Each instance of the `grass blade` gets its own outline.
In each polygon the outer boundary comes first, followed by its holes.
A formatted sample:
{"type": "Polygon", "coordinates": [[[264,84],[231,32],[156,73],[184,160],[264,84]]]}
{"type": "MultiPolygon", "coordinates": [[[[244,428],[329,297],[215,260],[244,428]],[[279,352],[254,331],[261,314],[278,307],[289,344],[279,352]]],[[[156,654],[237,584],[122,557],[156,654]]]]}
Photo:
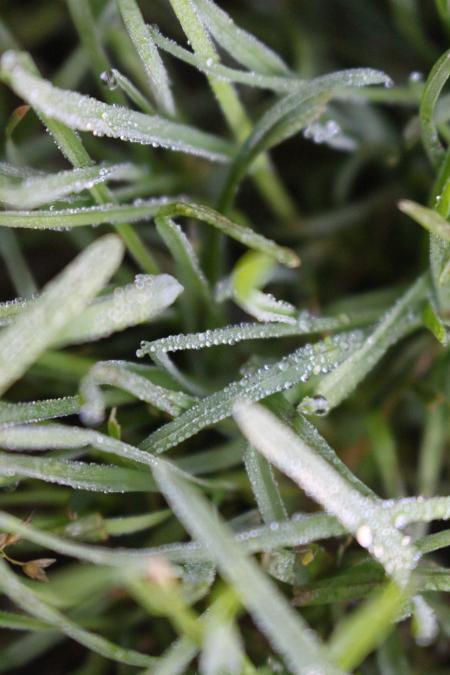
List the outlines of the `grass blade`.
{"type": "Polygon", "coordinates": [[[0,335],[0,393],[4,392],[13,382],[17,380],[46,348],[54,341],[56,337],[72,319],[79,315],[113,274],[121,260],[123,249],[119,239],[112,234],[100,239],[81,254],[57,277],[45,287],[41,296],[29,309],[18,317],[13,324],[7,327],[0,335]]]}
{"type": "Polygon", "coordinates": [[[147,30],[138,6],[135,0],[116,0],[129,35],[144,65],[148,80],[156,102],[162,113],[171,116],[175,116],[175,106],[170,87],[168,75],[157,49],[147,30]]]}
{"type": "Polygon", "coordinates": [[[94,166],[65,171],[52,175],[28,177],[19,182],[5,179],[0,175],[0,202],[16,208],[31,209],[62,199],[68,195],[81,192],[97,184],[112,180],[122,181],[127,180],[134,180],[140,176],[139,170],[131,164],[123,164],[94,166]]]}
{"type": "Polygon", "coordinates": [[[253,561],[246,557],[225,526],[199,494],[188,486],[182,479],[167,471],[164,464],[158,463],[155,469],[155,477],[170,503],[189,532],[205,546],[210,549],[221,572],[231,584],[268,638],[287,662],[292,672],[302,675],[311,672],[311,668],[319,668],[323,675],[341,672],[328,659],[316,638],[290,607],[253,561]]]}
{"type": "Polygon", "coordinates": [[[0,76],[12,87],[16,94],[28,102],[41,113],[66,125],[70,128],[89,132],[95,135],[116,138],[126,141],[157,146],[201,156],[212,161],[228,161],[231,150],[230,144],[215,136],[188,126],[169,121],[160,117],[147,115],[121,107],[114,107],[88,96],[54,87],[51,83],[38,77],[30,72],[21,53],[9,51],[2,55],[0,63],[0,76]]]}
{"type": "Polygon", "coordinates": [[[377,504],[352,488],[348,482],[337,473],[334,468],[320,457],[301,439],[282,423],[271,413],[260,406],[254,405],[250,406],[241,404],[236,410],[236,417],[240,427],[252,445],[272,463],[304,489],[307,494],[321,504],[327,512],[333,514],[385,568],[387,573],[402,587],[406,585],[419,557],[417,552],[396,529],[377,504]]]}

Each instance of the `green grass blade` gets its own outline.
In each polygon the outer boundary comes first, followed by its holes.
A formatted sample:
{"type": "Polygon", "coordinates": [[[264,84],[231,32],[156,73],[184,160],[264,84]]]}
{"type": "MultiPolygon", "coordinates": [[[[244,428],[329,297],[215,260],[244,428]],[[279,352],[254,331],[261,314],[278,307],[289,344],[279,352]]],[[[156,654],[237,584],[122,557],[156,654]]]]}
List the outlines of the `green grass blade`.
{"type": "Polygon", "coordinates": [[[13,382],[17,380],[46,348],[53,342],[60,331],[73,319],[78,316],[109,279],[119,265],[123,252],[123,248],[118,238],[113,235],[109,235],[100,239],[81,254],[57,277],[46,286],[41,296],[27,311],[23,313],[0,334],[0,393],[4,392],[13,382]]]}
{"type": "Polygon", "coordinates": [[[392,582],[387,585],[362,607],[341,623],[331,637],[329,646],[330,652],[336,662],[347,671],[353,671],[365,659],[368,654],[386,639],[388,633],[393,630],[395,620],[408,598],[409,593],[392,582]]]}
{"type": "Polygon", "coordinates": [[[183,410],[191,405],[194,401],[191,397],[183,393],[165,388],[153,383],[148,379],[130,370],[131,363],[115,361],[96,362],[96,364],[83,379],[80,384],[80,394],[83,400],[83,404],[80,411],[82,420],[88,425],[96,425],[103,421],[105,409],[105,402],[99,385],[108,385],[121,388],[141,400],[173,416],[180,414],[183,410]]]}
{"type": "Polygon", "coordinates": [[[142,667],[150,665],[152,661],[151,657],[132,650],[125,649],[96,634],[87,631],[39,598],[31,589],[27,588],[9,568],[4,561],[0,559],[0,586],[5,594],[17,605],[37,619],[46,622],[55,629],[83,645],[88,649],[116,662],[142,667]]]}
{"type": "Polygon", "coordinates": [[[245,556],[225,526],[200,495],[189,487],[182,479],[167,470],[164,464],[159,463],[155,469],[155,477],[178,516],[190,533],[204,545],[210,549],[221,572],[233,587],[268,638],[287,662],[292,672],[302,674],[308,673],[312,667],[319,668],[324,675],[341,672],[328,659],[317,639],[290,607],[253,561],[245,556]]]}
{"type": "Polygon", "coordinates": [[[439,98],[444,87],[450,75],[450,50],[443,54],[434,66],[429,75],[422,96],[420,108],[420,115],[422,134],[422,138],[425,150],[431,162],[435,168],[438,168],[444,156],[444,149],[441,143],[434,118],[435,109],[439,98]]]}
{"type": "Polygon", "coordinates": [[[129,35],[144,65],[148,80],[156,102],[162,113],[171,116],[175,116],[175,106],[170,86],[168,75],[157,49],[147,30],[138,6],[135,0],[116,0],[129,35]]]}
{"type": "Polygon", "coordinates": [[[305,382],[313,375],[314,367],[319,368],[318,372],[332,370],[345,356],[349,350],[354,349],[361,339],[360,334],[344,334],[313,345],[308,345],[297,350],[272,366],[263,367],[256,372],[230,384],[222,390],[214,393],[200,401],[178,417],[153,433],[142,443],[142,448],[157,454],[165,451],[196,434],[203,429],[231,416],[235,399],[245,397],[250,400],[259,401],[278,391],[283,391],[301,382],[305,382]]]}
{"type": "MultiPolygon", "coordinates": [[[[372,333],[360,348],[354,351],[352,355],[319,383],[315,391],[315,396],[325,399],[328,411],[334,408],[349,396],[360,382],[375,366],[393,344],[420,325],[420,309],[428,293],[429,284],[426,275],[419,278],[397,302],[382,317],[372,333]]],[[[312,397],[304,400],[300,405],[300,410],[314,413],[316,399],[312,397]]]]}
{"type": "Polygon", "coordinates": [[[105,493],[146,492],[155,491],[155,485],[152,477],[136,470],[119,467],[49,458],[31,457],[15,453],[11,454],[0,452],[0,475],[17,479],[31,478],[61,485],[66,485],[78,490],[86,490],[105,493]]]}
{"type": "Polygon", "coordinates": [[[218,212],[204,205],[187,202],[177,201],[172,202],[166,198],[144,200],[138,204],[121,205],[109,204],[104,206],[82,207],[74,209],[54,210],[19,211],[0,211],[0,226],[36,229],[54,229],[79,227],[88,225],[95,226],[104,223],[119,224],[125,219],[132,221],[145,220],[156,217],[191,217],[207,224],[248,247],[263,252],[290,267],[296,267],[299,263],[298,256],[290,249],[278,245],[274,242],[249,228],[235,223],[218,212]]]}

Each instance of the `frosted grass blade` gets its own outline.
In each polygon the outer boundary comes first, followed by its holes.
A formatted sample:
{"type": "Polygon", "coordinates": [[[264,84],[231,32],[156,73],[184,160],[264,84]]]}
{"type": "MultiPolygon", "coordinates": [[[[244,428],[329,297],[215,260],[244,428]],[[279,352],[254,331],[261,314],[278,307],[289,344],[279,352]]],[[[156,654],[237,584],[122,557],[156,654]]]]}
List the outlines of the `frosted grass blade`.
{"type": "Polygon", "coordinates": [[[374,501],[357,492],[331,465],[318,455],[301,439],[267,410],[260,406],[240,404],[236,408],[236,419],[241,429],[251,444],[272,463],[304,489],[306,493],[325,508],[327,512],[333,514],[356,538],[360,545],[367,549],[385,568],[387,572],[402,588],[408,583],[410,576],[418,561],[419,554],[391,523],[389,519],[374,501]]]}
{"type": "Polygon", "coordinates": [[[15,453],[11,454],[0,452],[0,476],[11,477],[17,480],[28,478],[36,479],[51,483],[68,486],[74,489],[108,493],[149,492],[155,491],[155,485],[151,476],[136,470],[112,466],[82,462],[70,461],[48,457],[31,457],[15,453]]]}
{"type": "MultiPolygon", "coordinates": [[[[397,302],[382,317],[372,333],[360,348],[354,351],[352,355],[327,376],[321,380],[315,390],[315,396],[325,399],[328,411],[340,404],[355,388],[380,360],[389,348],[399,340],[420,325],[420,310],[428,292],[429,284],[427,277],[423,276],[419,278],[397,302]]],[[[314,411],[314,397],[305,399],[298,408],[303,412],[314,411]]]]}
{"type": "Polygon", "coordinates": [[[108,385],[120,388],[135,396],[140,400],[149,403],[158,409],[164,411],[173,416],[180,414],[184,409],[189,407],[195,400],[183,393],[165,388],[153,383],[148,379],[132,371],[133,364],[119,361],[103,361],[96,364],[83,379],[80,384],[80,394],[83,400],[83,404],[80,411],[82,420],[88,425],[96,425],[103,421],[105,409],[105,402],[100,387],[102,385],[108,385]]]}
{"type": "Polygon", "coordinates": [[[69,128],[118,139],[168,148],[173,150],[201,156],[212,161],[227,162],[233,147],[229,143],[215,136],[188,126],[170,121],[155,115],[151,116],[119,106],[111,106],[91,97],[54,87],[51,83],[31,73],[25,64],[22,53],[8,51],[3,54],[0,63],[0,76],[21,97],[42,114],[66,124],[69,128]]]}
{"type": "Polygon", "coordinates": [[[0,425],[13,424],[28,422],[33,422],[66,416],[79,413],[80,403],[78,396],[68,396],[66,397],[34,401],[30,402],[10,403],[0,401],[0,425]]]}
{"type": "Polygon", "coordinates": [[[351,315],[329,316],[315,316],[306,311],[301,311],[293,323],[276,323],[271,324],[259,323],[244,323],[213,329],[209,329],[203,332],[172,335],[149,342],[143,341],[138,352],[139,358],[148,355],[159,354],[187,350],[197,350],[204,349],[219,345],[233,345],[242,341],[306,335],[356,327],[351,315]]]}
{"type": "Polygon", "coordinates": [[[97,653],[108,659],[130,665],[144,667],[148,666],[154,661],[151,657],[132,650],[125,649],[96,634],[87,631],[39,598],[34,592],[22,583],[14,573],[10,571],[6,563],[0,559],[0,586],[7,597],[27,613],[40,620],[45,622],[60,632],[83,645],[88,649],[97,653]]]}
{"type": "Polygon", "coordinates": [[[4,392],[13,382],[20,378],[37,357],[50,345],[61,330],[73,319],[80,314],[89,302],[105,284],[119,265],[123,252],[123,247],[119,239],[112,234],[98,240],[77,257],[58,277],[48,283],[39,299],[34,303],[0,334],[0,394],[4,392]]]}
{"type": "Polygon", "coordinates": [[[127,180],[135,180],[141,176],[141,172],[133,164],[125,163],[124,164],[95,166],[60,172],[56,174],[43,176],[30,176],[19,182],[5,179],[0,176],[0,202],[16,208],[25,209],[32,209],[63,198],[71,194],[78,193],[91,188],[97,184],[112,180],[122,181],[127,180]]]}
{"type": "Polygon", "coordinates": [[[183,217],[194,218],[209,225],[246,246],[263,252],[290,267],[296,267],[299,263],[299,259],[293,250],[278,245],[274,242],[249,228],[235,223],[218,212],[204,205],[161,198],[157,198],[126,205],[111,204],[98,206],[58,210],[16,211],[0,211],[0,226],[36,229],[54,229],[78,227],[89,225],[94,226],[105,223],[120,224],[125,219],[132,221],[146,220],[157,217],[183,217]]]}
{"type": "Polygon", "coordinates": [[[108,83],[113,86],[117,85],[141,111],[149,115],[155,114],[155,110],[148,100],[132,82],[122,73],[117,69],[113,68],[102,76],[108,87],[108,83]]]}
{"type": "Polygon", "coordinates": [[[268,74],[284,74],[289,73],[289,69],[279,55],[256,38],[236,25],[228,14],[211,0],[193,0],[208,30],[216,41],[236,60],[246,67],[257,72],[268,74]]]}
{"type": "Polygon", "coordinates": [[[70,322],[55,338],[54,343],[63,344],[73,344],[97,340],[130,327],[152,320],[169,307],[184,290],[175,278],[167,274],[157,275],[136,275],[134,282],[122,287],[117,287],[111,295],[103,296],[84,310],[75,321],[70,322]]]}
{"type": "Polygon", "coordinates": [[[130,37],[144,65],[151,90],[161,112],[171,116],[175,116],[175,106],[170,86],[169,78],[157,48],[147,30],[142,16],[138,6],[135,0],[117,0],[117,4],[130,37]]]}
{"type": "Polygon", "coordinates": [[[260,368],[256,373],[249,375],[206,397],[175,419],[151,434],[142,444],[142,448],[156,454],[163,452],[196,434],[203,429],[231,416],[235,399],[245,397],[256,402],[276,392],[287,390],[295,384],[306,381],[315,373],[326,372],[333,369],[353,349],[359,344],[362,338],[361,334],[356,332],[334,337],[314,345],[307,345],[290,354],[274,365],[260,368]]]}
{"type": "Polygon", "coordinates": [[[193,490],[180,478],[167,470],[164,464],[158,463],[155,469],[155,477],[169,502],[188,531],[205,546],[209,548],[222,574],[234,588],[263,631],[288,664],[292,672],[304,675],[311,672],[312,668],[319,668],[323,675],[342,672],[331,663],[316,637],[265,576],[255,562],[245,556],[224,524],[199,494],[193,490]]]}

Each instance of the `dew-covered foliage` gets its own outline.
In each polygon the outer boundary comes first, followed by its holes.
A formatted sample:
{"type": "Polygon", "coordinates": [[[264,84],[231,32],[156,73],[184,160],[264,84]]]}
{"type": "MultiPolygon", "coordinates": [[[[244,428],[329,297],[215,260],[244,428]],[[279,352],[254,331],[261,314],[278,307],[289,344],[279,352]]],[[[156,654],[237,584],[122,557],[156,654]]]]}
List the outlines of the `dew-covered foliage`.
{"type": "Polygon", "coordinates": [[[270,674],[328,675],[358,672],[365,675],[448,675],[450,622],[449,590],[450,292],[450,6],[447,0],[305,0],[224,2],[209,0],[42,0],[26,3],[3,0],[0,23],[0,673],[70,675],[270,674]]]}

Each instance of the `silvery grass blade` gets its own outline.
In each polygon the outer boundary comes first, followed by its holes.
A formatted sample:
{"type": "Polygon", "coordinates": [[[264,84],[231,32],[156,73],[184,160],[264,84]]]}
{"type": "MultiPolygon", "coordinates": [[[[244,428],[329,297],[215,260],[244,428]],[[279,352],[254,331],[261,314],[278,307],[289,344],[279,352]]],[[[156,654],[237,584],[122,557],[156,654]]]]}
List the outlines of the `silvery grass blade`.
{"type": "Polygon", "coordinates": [[[207,29],[215,40],[238,62],[251,70],[266,74],[288,74],[290,71],[279,55],[252,35],[236,25],[227,13],[210,0],[192,0],[197,9],[207,29]]]}
{"type": "MultiPolygon", "coordinates": [[[[0,511],[0,528],[6,532],[14,532],[33,543],[60,554],[96,564],[117,567],[127,566],[137,570],[147,569],[149,557],[165,558],[174,563],[186,564],[212,561],[211,551],[200,543],[178,543],[148,548],[131,549],[107,548],[75,542],[25,523],[13,515],[0,511]]],[[[346,536],[347,530],[332,516],[322,512],[310,515],[301,514],[289,520],[267,526],[252,527],[234,535],[241,549],[252,555],[264,551],[275,551],[284,547],[297,547],[328,538],[346,536]]],[[[392,523],[401,518],[402,527],[420,520],[432,520],[438,518],[450,519],[450,498],[446,500],[445,508],[438,500],[432,498],[415,504],[415,508],[411,509],[395,501],[382,504],[392,523]]],[[[417,547],[422,554],[441,549],[448,545],[449,536],[447,530],[444,536],[431,535],[417,541],[417,547]]]]}
{"type": "Polygon", "coordinates": [[[344,330],[358,326],[362,322],[354,320],[351,313],[342,313],[337,316],[316,316],[306,311],[301,311],[292,323],[244,323],[213,329],[209,329],[203,332],[172,335],[152,341],[143,341],[137,353],[138,357],[187,350],[199,350],[221,345],[233,345],[242,341],[306,335],[338,330],[344,330]]]}
{"type": "Polygon", "coordinates": [[[156,198],[123,205],[109,204],[69,209],[25,211],[0,211],[0,226],[36,229],[60,229],[78,227],[89,225],[94,226],[106,223],[119,224],[125,219],[132,221],[148,220],[157,217],[173,218],[178,217],[194,218],[207,224],[248,247],[263,252],[289,267],[297,267],[300,260],[295,252],[279,245],[248,227],[237,224],[213,209],[206,206],[185,201],[172,201],[167,198],[156,198]]]}
{"type": "Polygon", "coordinates": [[[10,424],[20,424],[26,422],[34,422],[66,416],[79,413],[81,404],[78,396],[67,396],[67,397],[16,403],[0,402],[0,426],[10,424]]]}
{"type": "Polygon", "coordinates": [[[390,519],[377,503],[358,492],[326,461],[268,410],[258,405],[241,404],[236,405],[235,417],[241,429],[252,445],[280,470],[302,487],[308,495],[323,506],[327,512],[334,515],[342,524],[372,556],[382,564],[389,575],[402,587],[407,584],[419,558],[419,553],[401,533],[392,524],[390,519]]]}
{"type": "Polygon", "coordinates": [[[80,314],[114,273],[120,263],[123,253],[123,247],[119,239],[113,235],[108,235],[96,241],[67,266],[61,274],[47,284],[39,298],[9,326],[0,333],[0,394],[18,379],[37,358],[55,339],[68,323],[80,314]]]}
{"type": "Polygon", "coordinates": [[[170,86],[169,76],[165,68],[157,48],[147,30],[141,13],[135,0],[117,0],[117,4],[129,35],[143,63],[150,87],[158,107],[162,113],[171,116],[175,116],[175,105],[170,86]]]}
{"type": "Polygon", "coordinates": [[[120,467],[97,464],[56,459],[49,457],[32,457],[15,453],[11,454],[0,452],[0,476],[13,478],[15,480],[27,479],[31,478],[61,485],[65,485],[77,490],[84,490],[107,493],[150,492],[155,491],[155,486],[151,476],[136,470],[120,467]]]}
{"type": "Polygon", "coordinates": [[[190,662],[194,659],[197,653],[198,649],[197,645],[187,637],[183,636],[172,643],[172,645],[159,657],[156,665],[142,671],[140,675],[181,675],[186,672],[190,662]]]}
{"type": "Polygon", "coordinates": [[[439,627],[437,615],[433,609],[422,596],[416,595],[413,599],[413,631],[415,640],[418,645],[422,647],[429,646],[437,638],[439,631],[439,627]]]}
{"type": "Polygon", "coordinates": [[[93,187],[97,184],[112,180],[119,181],[131,181],[141,177],[142,173],[137,167],[129,163],[94,166],[64,171],[52,175],[27,177],[20,181],[7,179],[0,176],[0,201],[15,208],[26,209],[32,209],[61,199],[67,196],[93,187]]]}
{"type": "Polygon", "coordinates": [[[329,642],[329,650],[335,661],[346,671],[351,672],[380,644],[385,640],[387,636],[395,627],[395,622],[409,598],[411,590],[403,589],[392,582],[385,586],[371,598],[360,608],[340,623],[332,635],[329,642]]]}
{"type": "Polygon", "coordinates": [[[3,53],[0,63],[0,77],[22,98],[40,113],[58,121],[73,129],[90,132],[98,136],[105,136],[131,142],[162,147],[204,157],[212,161],[227,162],[232,152],[232,145],[218,137],[185,125],[176,123],[155,115],[151,116],[119,106],[112,106],[88,96],[54,87],[51,83],[30,72],[22,53],[11,51],[3,53]]]}
{"type": "MultiPolygon", "coordinates": [[[[144,476],[148,478],[150,487],[154,484],[151,473],[156,460],[152,455],[137,448],[114,438],[89,429],[58,424],[49,424],[39,425],[29,424],[6,427],[0,427],[0,446],[10,450],[29,450],[37,451],[92,448],[104,453],[116,456],[145,467],[144,476]]],[[[205,488],[218,489],[234,489],[230,482],[200,479],[188,474],[178,467],[172,466],[173,470],[186,477],[187,481],[192,481],[205,488]]]]}
{"type": "Polygon", "coordinates": [[[268,408],[287,425],[309,446],[323,459],[327,462],[356,490],[366,497],[373,499],[377,499],[375,493],[362,481],[354,474],[350,470],[344,462],[338,457],[336,453],[319,433],[315,426],[308,421],[303,415],[299,415],[292,404],[288,402],[284,396],[280,395],[271,396],[265,403],[266,407],[268,408]]]}
{"type": "Polygon", "coordinates": [[[166,274],[158,275],[141,275],[136,275],[134,282],[122,287],[116,287],[113,294],[104,296],[91,304],[79,315],[76,321],[72,321],[59,333],[54,342],[59,345],[66,344],[74,344],[101,339],[114,333],[152,320],[166,310],[177,298],[184,289],[174,277],[166,274]]]}
{"type": "Polygon", "coordinates": [[[252,131],[245,140],[230,167],[221,198],[221,203],[226,209],[230,207],[236,190],[252,163],[259,154],[279,144],[316,120],[321,116],[332,97],[340,90],[348,88],[359,87],[382,83],[389,84],[391,80],[383,73],[369,69],[356,69],[329,74],[309,81],[292,93],[279,100],[268,109],[255,125],[252,131]]]}
{"type": "Polygon", "coordinates": [[[246,397],[250,400],[258,401],[267,397],[274,393],[287,390],[296,384],[307,381],[311,376],[333,370],[353,350],[360,344],[363,337],[361,333],[356,332],[339,335],[314,344],[310,344],[300,348],[273,365],[263,367],[252,373],[201,400],[172,421],[151,434],[142,444],[142,448],[156,454],[163,452],[196,434],[203,429],[231,416],[234,402],[238,398],[246,397]]]}
{"type": "Polygon", "coordinates": [[[106,658],[117,662],[135,666],[147,667],[153,663],[153,658],[132,650],[125,649],[98,635],[88,631],[69,619],[58,610],[52,607],[45,602],[32,590],[25,585],[8,567],[4,561],[0,559],[0,587],[5,595],[15,604],[19,606],[23,611],[37,619],[43,621],[57,631],[76,641],[90,650],[97,653],[106,658]]]}
{"type": "Polygon", "coordinates": [[[191,489],[183,479],[168,470],[166,466],[158,461],[154,471],[155,477],[166,497],[180,520],[193,537],[210,550],[219,569],[226,579],[232,586],[269,640],[285,660],[292,672],[305,675],[312,672],[313,667],[325,675],[341,672],[328,658],[325,650],[320,644],[317,638],[298,615],[294,611],[262,572],[257,564],[245,555],[226,526],[197,491],[191,489]]]}
{"type": "Polygon", "coordinates": [[[153,383],[145,377],[132,371],[133,364],[123,361],[104,361],[96,363],[82,380],[80,384],[80,393],[83,403],[80,412],[82,421],[88,425],[95,425],[103,422],[105,410],[105,401],[101,389],[101,385],[108,385],[120,388],[136,397],[140,400],[150,404],[156,408],[165,412],[172,416],[176,416],[194,403],[195,399],[182,392],[171,390],[153,383]]]}
{"type": "MultiPolygon", "coordinates": [[[[170,275],[142,275],[136,275],[134,282],[122,287],[116,287],[113,293],[101,296],[91,304],[55,338],[54,344],[61,345],[74,344],[97,340],[108,336],[115,332],[152,320],[167,309],[176,299],[183,290],[182,286],[170,275]]],[[[17,300],[0,306],[0,325],[10,324],[14,317],[32,307],[38,298],[28,301],[17,300]],[[2,320],[2,307],[4,310],[2,320]]]]}
{"type": "Polygon", "coordinates": [[[376,365],[381,359],[389,348],[402,338],[421,325],[421,311],[429,291],[429,283],[428,278],[425,274],[417,280],[395,304],[382,316],[372,333],[365,340],[361,346],[357,349],[333,371],[321,380],[315,390],[315,396],[304,399],[300,405],[299,410],[308,414],[317,414],[317,401],[322,414],[329,411],[338,405],[350,395],[356,387],[376,365]]]}

